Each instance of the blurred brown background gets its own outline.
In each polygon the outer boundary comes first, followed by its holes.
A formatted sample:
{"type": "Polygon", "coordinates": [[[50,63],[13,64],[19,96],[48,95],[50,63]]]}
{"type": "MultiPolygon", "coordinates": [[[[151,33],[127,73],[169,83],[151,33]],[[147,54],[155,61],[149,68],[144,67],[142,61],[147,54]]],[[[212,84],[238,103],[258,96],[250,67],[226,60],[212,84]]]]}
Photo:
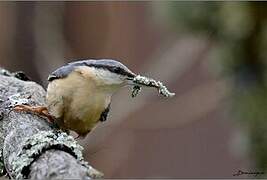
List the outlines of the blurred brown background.
{"type": "MultiPolygon", "coordinates": [[[[85,147],[84,153],[87,160],[95,167],[104,173],[107,178],[232,178],[234,173],[240,170],[256,171],[263,166],[257,166],[254,155],[259,152],[264,152],[264,148],[257,148],[257,152],[253,151],[248,142],[249,129],[231,113],[233,84],[229,83],[234,75],[228,74],[226,63],[219,61],[213,48],[221,49],[219,45],[223,43],[233,51],[222,53],[229,54],[243,48],[243,44],[256,44],[259,37],[254,35],[263,33],[261,27],[267,27],[259,22],[267,22],[264,14],[265,6],[245,3],[215,3],[153,2],[0,2],[0,65],[12,71],[23,70],[34,80],[46,86],[46,78],[49,73],[65,63],[76,59],[87,58],[109,58],[119,60],[135,72],[161,80],[177,95],[173,98],[166,100],[158,96],[157,92],[152,89],[143,89],[142,93],[136,98],[132,99],[128,88],[123,89],[114,96],[108,121],[100,125],[80,143],[85,147]],[[255,14],[245,13],[247,9],[255,14]],[[221,73],[222,69],[226,69],[225,74],[221,73]],[[228,46],[236,42],[237,46],[228,46]],[[246,21],[252,24],[241,24],[246,21]]],[[[250,68],[254,62],[263,62],[264,56],[257,56],[258,51],[253,51],[251,57],[256,61],[237,61],[246,64],[250,68]]],[[[248,48],[240,53],[246,57],[246,52],[251,52],[252,48],[248,48]]],[[[263,113],[263,121],[267,116],[263,113]]],[[[265,138],[260,142],[267,142],[265,138]]],[[[263,133],[260,137],[266,137],[263,133]]]]}

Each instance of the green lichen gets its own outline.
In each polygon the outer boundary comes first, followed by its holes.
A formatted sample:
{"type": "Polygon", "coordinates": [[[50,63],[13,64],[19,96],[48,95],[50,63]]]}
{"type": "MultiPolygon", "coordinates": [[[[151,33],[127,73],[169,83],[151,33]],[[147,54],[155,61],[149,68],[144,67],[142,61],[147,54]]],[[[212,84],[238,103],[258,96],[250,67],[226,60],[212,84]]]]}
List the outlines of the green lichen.
{"type": "Polygon", "coordinates": [[[162,82],[154,80],[154,79],[139,75],[135,76],[137,77],[134,77],[133,81],[135,84],[135,85],[132,90],[132,97],[136,97],[141,90],[141,86],[153,87],[158,89],[159,94],[160,94],[165,97],[171,97],[175,95],[175,93],[171,93],[167,88],[168,87],[164,86],[162,82]]]}
{"type": "Polygon", "coordinates": [[[139,86],[133,86],[132,91],[132,95],[131,93],[132,98],[136,97],[139,93],[141,91],[141,87],[139,86]]]}
{"type": "Polygon", "coordinates": [[[75,157],[80,163],[82,165],[88,169],[88,173],[90,177],[97,177],[103,175],[95,170],[84,161],[82,154],[83,147],[76,142],[73,137],[68,135],[65,133],[57,131],[39,131],[38,133],[30,137],[24,142],[23,141],[22,149],[18,152],[17,159],[12,162],[12,176],[16,178],[16,179],[20,179],[27,178],[28,174],[26,173],[30,166],[34,161],[37,158],[44,152],[51,149],[57,149],[65,151],[69,153],[75,157]]]}
{"type": "Polygon", "coordinates": [[[23,94],[21,93],[17,93],[13,95],[8,97],[8,99],[10,102],[9,108],[14,107],[17,105],[25,105],[30,104],[30,100],[25,98],[21,98],[23,97],[23,94]]]}

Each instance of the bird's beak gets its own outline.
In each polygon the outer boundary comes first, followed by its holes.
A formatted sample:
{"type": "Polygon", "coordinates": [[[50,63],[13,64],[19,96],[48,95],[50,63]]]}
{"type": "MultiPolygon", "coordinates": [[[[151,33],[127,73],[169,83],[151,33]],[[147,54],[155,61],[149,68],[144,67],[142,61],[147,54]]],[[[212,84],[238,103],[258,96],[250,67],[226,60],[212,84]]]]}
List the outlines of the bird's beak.
{"type": "Polygon", "coordinates": [[[134,73],[133,76],[128,76],[126,79],[128,85],[136,85],[133,81],[136,75],[134,73]]]}

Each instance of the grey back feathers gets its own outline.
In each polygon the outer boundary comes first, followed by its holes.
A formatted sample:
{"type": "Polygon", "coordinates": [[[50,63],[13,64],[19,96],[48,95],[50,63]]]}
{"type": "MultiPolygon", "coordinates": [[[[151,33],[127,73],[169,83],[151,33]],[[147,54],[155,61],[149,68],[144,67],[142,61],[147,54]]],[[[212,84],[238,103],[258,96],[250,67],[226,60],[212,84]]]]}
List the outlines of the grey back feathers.
{"type": "Polygon", "coordinates": [[[97,68],[101,68],[117,74],[124,75],[122,76],[134,77],[135,75],[135,74],[131,72],[128,68],[121,63],[117,61],[109,59],[105,59],[97,60],[91,59],[89,60],[82,60],[69,63],[59,68],[49,75],[48,80],[49,81],[53,81],[53,80],[62,78],[66,77],[77,67],[81,66],[85,66],[97,68]]]}

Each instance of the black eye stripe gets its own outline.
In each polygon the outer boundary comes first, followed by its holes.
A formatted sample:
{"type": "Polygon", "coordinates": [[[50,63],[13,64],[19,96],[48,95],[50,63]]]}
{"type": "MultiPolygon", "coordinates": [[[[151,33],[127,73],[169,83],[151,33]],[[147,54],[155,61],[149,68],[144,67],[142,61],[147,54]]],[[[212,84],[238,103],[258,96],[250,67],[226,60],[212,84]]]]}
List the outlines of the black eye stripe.
{"type": "Polygon", "coordinates": [[[114,72],[119,74],[123,73],[123,69],[122,69],[119,67],[114,67],[113,70],[114,72]]]}
{"type": "Polygon", "coordinates": [[[114,66],[100,65],[93,65],[90,67],[101,68],[107,70],[113,73],[119,74],[125,76],[134,77],[134,75],[124,70],[123,68],[114,66]]]}

